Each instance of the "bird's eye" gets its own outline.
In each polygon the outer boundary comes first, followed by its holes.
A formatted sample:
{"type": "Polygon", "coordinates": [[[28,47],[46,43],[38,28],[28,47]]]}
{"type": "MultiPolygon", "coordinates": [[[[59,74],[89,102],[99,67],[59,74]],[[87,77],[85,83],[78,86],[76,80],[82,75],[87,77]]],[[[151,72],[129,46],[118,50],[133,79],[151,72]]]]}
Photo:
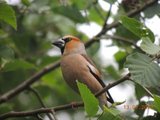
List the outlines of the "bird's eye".
{"type": "Polygon", "coordinates": [[[63,38],[61,39],[65,41],[65,43],[66,43],[70,41],[72,39],[68,37],[69,38],[63,38]]]}

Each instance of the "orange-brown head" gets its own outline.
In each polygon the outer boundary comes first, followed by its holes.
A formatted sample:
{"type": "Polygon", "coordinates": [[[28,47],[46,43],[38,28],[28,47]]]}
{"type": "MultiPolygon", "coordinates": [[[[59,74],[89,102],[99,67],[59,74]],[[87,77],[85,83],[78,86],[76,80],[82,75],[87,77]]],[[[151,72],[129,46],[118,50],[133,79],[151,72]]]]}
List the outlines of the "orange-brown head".
{"type": "Polygon", "coordinates": [[[85,47],[84,48],[84,44],[79,38],[69,35],[67,35],[63,37],[57,41],[53,42],[52,44],[60,48],[61,49],[61,53],[64,55],[73,54],[78,53],[82,54],[86,54],[85,47]]]}

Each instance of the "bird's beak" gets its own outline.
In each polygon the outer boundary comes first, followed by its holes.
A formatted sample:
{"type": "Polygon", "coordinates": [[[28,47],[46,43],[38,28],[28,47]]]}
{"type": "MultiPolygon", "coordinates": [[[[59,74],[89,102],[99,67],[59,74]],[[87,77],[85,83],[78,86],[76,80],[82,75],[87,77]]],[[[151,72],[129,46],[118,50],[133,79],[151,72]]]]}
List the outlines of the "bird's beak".
{"type": "Polygon", "coordinates": [[[52,43],[54,45],[60,48],[63,48],[65,44],[66,43],[62,40],[60,39],[52,43]]]}

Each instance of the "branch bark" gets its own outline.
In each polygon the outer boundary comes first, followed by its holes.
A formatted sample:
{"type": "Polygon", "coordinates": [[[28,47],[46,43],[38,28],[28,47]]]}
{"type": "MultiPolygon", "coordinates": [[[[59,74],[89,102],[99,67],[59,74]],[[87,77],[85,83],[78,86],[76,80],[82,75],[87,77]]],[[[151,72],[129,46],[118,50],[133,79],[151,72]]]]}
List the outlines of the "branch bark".
{"type": "MultiPolygon", "coordinates": [[[[110,35],[106,34],[105,36],[104,34],[104,39],[108,39],[117,40],[127,43],[134,46],[135,48],[141,51],[142,51],[140,47],[138,46],[137,45],[135,40],[133,40],[123,37],[116,35],[112,35],[114,36],[110,35]]],[[[103,37],[102,35],[101,40],[103,37]]]]}
{"type": "MultiPolygon", "coordinates": [[[[84,103],[82,102],[76,102],[78,103],[73,103],[59,106],[50,108],[44,108],[28,111],[14,112],[15,111],[10,112],[0,115],[0,120],[2,120],[13,117],[21,117],[32,116],[36,116],[37,114],[46,113],[52,113],[52,111],[58,112],[56,111],[58,111],[70,109],[74,108],[83,107],[84,105],[84,103]]],[[[105,87],[94,95],[97,97],[108,90],[109,89],[125,81],[130,79],[130,74],[128,74],[126,75],[120,79],[112,83],[105,87]]]]}
{"type": "Polygon", "coordinates": [[[41,78],[42,76],[51,71],[54,70],[60,66],[60,62],[59,61],[55,63],[48,66],[47,66],[40,71],[35,74],[20,84],[15,88],[7,92],[0,97],[0,104],[1,104],[7,101],[21,92],[26,89],[32,84],[41,78]]]}
{"type": "MultiPolygon", "coordinates": [[[[105,27],[93,38],[86,43],[86,47],[90,46],[90,44],[92,44],[97,41],[96,40],[95,38],[99,37],[104,34],[109,30],[113,28],[115,28],[119,26],[120,25],[119,21],[114,21],[114,22],[110,24],[105,27]]],[[[126,14],[126,16],[132,17],[138,14],[147,8],[158,2],[158,0],[147,0],[146,3],[138,8],[135,9],[126,14]]]]}
{"type": "MultiPolygon", "coordinates": [[[[20,84],[16,87],[9,91],[8,91],[1,96],[0,99],[0,104],[1,104],[7,101],[15,96],[21,92],[26,89],[32,84],[37,81],[44,75],[48,73],[53,70],[54,70],[59,67],[60,63],[59,61],[51,65],[47,66],[26,80],[24,82],[20,84]]],[[[106,26],[107,27],[102,27],[103,29],[94,37],[92,39],[85,43],[85,45],[87,48],[93,44],[93,43],[97,41],[96,37],[97,38],[101,36],[107,32],[109,30],[116,27],[121,24],[117,21],[116,21],[111,24],[106,26]]],[[[130,17],[135,15],[139,13],[148,7],[152,5],[158,1],[159,0],[148,0],[145,5],[142,6],[128,13],[127,16],[131,16],[130,17]]]]}
{"type": "MultiPolygon", "coordinates": [[[[40,95],[36,89],[29,87],[29,91],[33,92],[33,93],[36,97],[41,105],[41,107],[46,108],[45,104],[44,104],[42,99],[40,95]]],[[[56,115],[55,117],[55,112],[53,111],[50,113],[45,114],[48,116],[49,120],[57,120],[56,115]]]]}

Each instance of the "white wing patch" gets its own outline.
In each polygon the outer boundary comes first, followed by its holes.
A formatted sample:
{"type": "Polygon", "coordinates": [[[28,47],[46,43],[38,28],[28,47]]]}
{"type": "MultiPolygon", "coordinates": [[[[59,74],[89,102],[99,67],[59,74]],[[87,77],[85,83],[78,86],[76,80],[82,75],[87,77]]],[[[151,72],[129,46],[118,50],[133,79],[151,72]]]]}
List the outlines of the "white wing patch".
{"type": "Polygon", "coordinates": [[[97,74],[98,71],[97,70],[93,65],[88,62],[87,61],[87,65],[93,73],[97,74]]]}

